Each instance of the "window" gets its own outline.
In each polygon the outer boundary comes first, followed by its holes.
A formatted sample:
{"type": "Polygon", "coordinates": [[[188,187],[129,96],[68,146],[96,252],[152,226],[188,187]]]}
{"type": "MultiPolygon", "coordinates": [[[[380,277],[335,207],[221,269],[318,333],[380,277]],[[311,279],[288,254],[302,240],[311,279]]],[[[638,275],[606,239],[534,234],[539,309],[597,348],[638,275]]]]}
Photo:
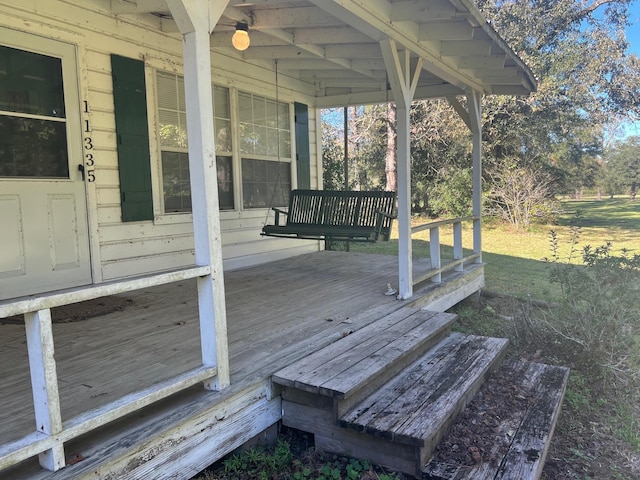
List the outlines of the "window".
{"type": "MultiPolygon", "coordinates": [[[[184,79],[179,76],[158,71],[156,77],[158,101],[158,128],[160,138],[164,211],[168,213],[191,211],[191,205],[185,99],[184,94],[184,79]]],[[[232,148],[229,94],[228,88],[213,86],[214,110],[214,123],[216,143],[216,157],[220,210],[234,209],[232,158],[232,148]]]]}
{"type": "Polygon", "coordinates": [[[69,178],[65,106],[62,73],[62,63],[60,59],[3,46],[0,46],[0,177],[16,177],[69,178]]]}
{"type": "Polygon", "coordinates": [[[288,204],[288,198],[291,187],[291,149],[289,105],[247,93],[241,92],[239,96],[239,116],[240,148],[242,159],[243,208],[261,208],[273,206],[284,206],[288,204]]]}

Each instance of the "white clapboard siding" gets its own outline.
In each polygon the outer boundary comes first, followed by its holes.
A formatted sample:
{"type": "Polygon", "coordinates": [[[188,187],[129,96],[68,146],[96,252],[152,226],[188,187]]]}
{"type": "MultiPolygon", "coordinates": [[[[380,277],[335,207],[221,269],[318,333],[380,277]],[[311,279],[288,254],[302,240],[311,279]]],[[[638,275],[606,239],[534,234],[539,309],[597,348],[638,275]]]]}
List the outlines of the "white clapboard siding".
{"type": "MultiPolygon", "coordinates": [[[[147,222],[121,223],[118,167],[110,54],[115,54],[144,60],[148,67],[149,121],[155,121],[152,70],[157,69],[183,74],[181,35],[161,33],[160,20],[146,15],[113,15],[107,10],[108,2],[93,0],[78,2],[72,0],[20,1],[0,0],[0,25],[54,38],[78,46],[80,97],[88,102],[89,112],[84,118],[90,121],[95,163],[95,181],[88,189],[90,227],[93,234],[93,256],[96,261],[94,278],[100,281],[188,265],[193,263],[193,229],[190,215],[164,215],[156,204],[156,220],[147,222]]],[[[267,218],[265,209],[220,212],[225,264],[246,265],[269,258],[269,252],[274,252],[274,258],[280,258],[288,252],[317,250],[317,242],[297,242],[261,238],[259,233],[267,218]]],[[[295,101],[312,104],[313,88],[308,84],[302,84],[280,71],[276,92],[275,73],[271,65],[251,66],[233,53],[216,50],[213,58],[212,79],[216,84],[290,102],[295,101]]],[[[312,188],[318,186],[316,112],[310,107],[309,116],[312,188]]],[[[155,200],[160,200],[159,149],[152,134],[150,144],[155,200]]]]}
{"type": "Polygon", "coordinates": [[[169,254],[147,256],[110,262],[103,262],[102,269],[102,273],[105,280],[111,280],[139,275],[140,271],[148,272],[161,271],[169,269],[181,268],[185,266],[194,265],[194,251],[183,251],[181,252],[173,252],[169,254]]]}

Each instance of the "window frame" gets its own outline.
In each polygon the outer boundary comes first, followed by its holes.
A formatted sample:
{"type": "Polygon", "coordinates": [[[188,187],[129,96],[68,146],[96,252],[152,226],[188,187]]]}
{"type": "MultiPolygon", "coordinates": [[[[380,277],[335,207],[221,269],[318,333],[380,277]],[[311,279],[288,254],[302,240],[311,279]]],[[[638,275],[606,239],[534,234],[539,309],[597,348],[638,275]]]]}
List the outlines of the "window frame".
{"type": "MultiPolygon", "coordinates": [[[[159,215],[156,216],[157,223],[174,223],[174,221],[182,221],[187,216],[192,219],[192,208],[176,211],[167,211],[166,207],[163,153],[168,152],[182,154],[188,155],[188,142],[186,138],[186,103],[184,111],[180,110],[180,83],[184,87],[184,75],[162,68],[152,67],[154,108],[154,116],[150,124],[154,130],[156,139],[157,175],[157,196],[159,215]],[[158,76],[173,77],[176,81],[176,111],[179,119],[183,112],[185,116],[185,146],[163,145],[160,129],[161,123],[161,104],[158,85],[158,76]]],[[[221,119],[228,122],[229,126],[231,150],[219,150],[216,142],[216,157],[230,158],[233,207],[220,209],[220,213],[238,211],[238,196],[236,192],[236,186],[237,168],[235,160],[234,149],[232,91],[230,87],[212,83],[212,101],[215,101],[215,89],[224,89],[227,94],[227,101],[229,117],[216,116],[214,107],[214,129],[221,119]]]]}

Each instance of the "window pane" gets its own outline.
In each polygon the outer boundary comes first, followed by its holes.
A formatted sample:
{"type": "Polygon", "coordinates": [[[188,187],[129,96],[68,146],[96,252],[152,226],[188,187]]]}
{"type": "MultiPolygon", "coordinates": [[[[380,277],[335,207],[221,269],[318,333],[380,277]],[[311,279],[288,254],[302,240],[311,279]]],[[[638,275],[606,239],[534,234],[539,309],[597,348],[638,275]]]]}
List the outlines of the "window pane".
{"type": "MultiPolygon", "coordinates": [[[[185,102],[183,78],[176,75],[158,72],[157,77],[158,103],[158,124],[161,146],[170,148],[175,151],[162,151],[163,189],[165,212],[189,212],[192,208],[191,204],[185,102]]],[[[227,88],[213,86],[216,152],[230,152],[232,148],[229,93],[227,88]]],[[[232,158],[228,156],[216,156],[220,209],[234,209],[232,163],[232,158]]]]}
{"type": "Polygon", "coordinates": [[[239,121],[241,122],[248,123],[253,121],[252,106],[252,96],[248,94],[244,93],[239,93],[238,97],[239,99],[239,121]]]}
{"type": "Polygon", "coordinates": [[[219,119],[215,118],[215,134],[216,152],[230,152],[232,148],[231,141],[231,124],[230,120],[219,119]]]}
{"type": "Polygon", "coordinates": [[[172,111],[159,110],[159,133],[161,146],[164,146],[187,149],[187,137],[186,124],[181,123],[181,116],[178,112],[172,111]]]}
{"type": "Polygon", "coordinates": [[[214,86],[214,113],[217,118],[221,118],[230,119],[230,114],[229,91],[227,88],[216,86],[214,86]]]}
{"type": "Polygon", "coordinates": [[[233,181],[232,170],[232,158],[228,157],[216,156],[217,170],[217,176],[219,204],[221,210],[234,209],[233,181]]]}
{"type": "Polygon", "coordinates": [[[0,99],[0,110],[61,118],[65,118],[64,95],[62,77],[62,63],[60,59],[3,46],[0,46],[0,99]]]}
{"type": "Polygon", "coordinates": [[[0,116],[0,177],[32,177],[69,178],[66,131],[66,126],[65,122],[14,117],[0,116]]]}
{"type": "MultiPolygon", "coordinates": [[[[188,212],[192,211],[190,188],[188,154],[177,152],[166,152],[162,153],[163,175],[163,183],[165,212],[188,212]]],[[[216,158],[217,166],[217,176],[220,210],[234,209],[232,165],[231,157],[218,157],[216,158]]]]}
{"type": "Polygon", "coordinates": [[[239,128],[240,142],[240,149],[242,153],[252,154],[255,153],[255,146],[257,142],[256,136],[253,131],[253,125],[249,123],[240,123],[239,128]]]}
{"type": "Polygon", "coordinates": [[[165,212],[186,212],[191,211],[191,204],[189,176],[188,154],[177,152],[166,152],[162,152],[163,184],[164,200],[165,212]]]}
{"type": "Polygon", "coordinates": [[[290,164],[291,163],[250,159],[242,159],[243,208],[266,208],[274,206],[284,206],[288,205],[288,198],[291,187],[290,164]]]}
{"type": "Polygon", "coordinates": [[[178,109],[177,84],[175,75],[170,75],[158,73],[156,79],[157,77],[158,106],[162,109],[169,109],[175,111],[179,110],[178,109]]]}
{"type": "Polygon", "coordinates": [[[279,160],[283,158],[290,159],[291,155],[290,136],[289,105],[285,103],[278,103],[260,96],[243,93],[239,93],[240,117],[240,134],[241,140],[240,147],[241,153],[253,155],[272,157],[279,160]]]}

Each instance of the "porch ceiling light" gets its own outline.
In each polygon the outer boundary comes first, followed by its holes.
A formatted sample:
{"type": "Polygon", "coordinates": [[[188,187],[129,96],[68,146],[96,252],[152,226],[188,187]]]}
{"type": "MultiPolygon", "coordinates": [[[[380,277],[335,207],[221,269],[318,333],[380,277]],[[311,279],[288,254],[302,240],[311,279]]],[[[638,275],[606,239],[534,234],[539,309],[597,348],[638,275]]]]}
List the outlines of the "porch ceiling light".
{"type": "Polygon", "coordinates": [[[246,50],[250,44],[250,38],[248,32],[248,24],[244,22],[238,22],[236,25],[236,30],[232,37],[232,44],[237,50],[242,51],[246,50]]]}

